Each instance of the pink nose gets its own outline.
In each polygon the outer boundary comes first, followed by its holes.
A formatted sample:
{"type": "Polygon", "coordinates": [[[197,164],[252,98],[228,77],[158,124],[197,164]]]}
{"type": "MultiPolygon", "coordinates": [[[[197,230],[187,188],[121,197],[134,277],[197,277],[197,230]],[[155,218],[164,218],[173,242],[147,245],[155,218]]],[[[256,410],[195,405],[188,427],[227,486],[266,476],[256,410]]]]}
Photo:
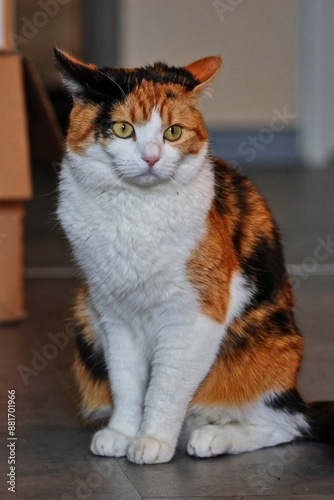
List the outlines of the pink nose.
{"type": "Polygon", "coordinates": [[[144,159],[142,160],[146,161],[149,167],[152,168],[155,164],[160,158],[159,156],[146,156],[142,158],[144,159]]]}

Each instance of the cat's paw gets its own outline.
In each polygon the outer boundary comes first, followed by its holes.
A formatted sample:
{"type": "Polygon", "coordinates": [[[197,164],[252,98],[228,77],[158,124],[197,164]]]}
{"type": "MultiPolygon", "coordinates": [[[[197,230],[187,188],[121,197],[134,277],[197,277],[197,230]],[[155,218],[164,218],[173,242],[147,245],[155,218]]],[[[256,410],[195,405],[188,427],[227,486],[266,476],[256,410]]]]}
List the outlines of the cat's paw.
{"type": "Polygon", "coordinates": [[[166,442],[158,440],[152,437],[140,437],[133,440],[129,446],[127,453],[128,460],[134,463],[139,464],[151,464],[164,463],[169,462],[172,458],[174,454],[175,448],[174,448],[166,442]]]}
{"type": "Polygon", "coordinates": [[[103,429],[98,431],[93,436],[90,449],[93,454],[102,456],[117,457],[121,457],[126,456],[129,444],[132,438],[116,431],[108,428],[103,429]]]}
{"type": "Polygon", "coordinates": [[[190,455],[201,458],[215,457],[226,453],[230,444],[228,436],[221,427],[214,425],[207,425],[192,431],[187,447],[187,451],[190,455]]]}

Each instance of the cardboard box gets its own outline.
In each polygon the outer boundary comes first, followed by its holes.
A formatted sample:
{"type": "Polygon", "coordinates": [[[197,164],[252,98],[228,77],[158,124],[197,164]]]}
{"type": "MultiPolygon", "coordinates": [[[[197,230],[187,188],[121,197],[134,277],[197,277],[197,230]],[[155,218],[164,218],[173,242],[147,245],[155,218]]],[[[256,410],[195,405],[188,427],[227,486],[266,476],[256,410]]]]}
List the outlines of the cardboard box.
{"type": "Polygon", "coordinates": [[[0,321],[12,321],[24,318],[23,295],[23,250],[22,246],[23,202],[31,196],[31,184],[29,170],[29,153],[27,119],[25,108],[23,76],[23,71],[20,56],[3,54],[0,58],[0,106],[0,146],[1,150],[0,165],[0,321]]]}
{"type": "Polygon", "coordinates": [[[1,278],[0,291],[0,321],[15,321],[25,318],[25,313],[23,297],[22,274],[23,248],[22,242],[23,240],[23,222],[24,210],[22,202],[13,202],[3,203],[0,203],[0,274],[1,278]]]}
{"type": "Polygon", "coordinates": [[[30,158],[41,159],[52,162],[61,158],[62,152],[62,135],[60,131],[52,108],[45,91],[36,74],[27,61],[17,54],[3,53],[0,57],[0,209],[0,322],[15,321],[23,318],[25,314],[23,296],[23,219],[24,213],[23,202],[31,197],[32,193],[30,174],[30,158]]]}
{"type": "Polygon", "coordinates": [[[30,168],[28,135],[28,125],[25,101],[24,77],[21,57],[14,54],[1,54],[0,59],[0,148],[1,153],[0,164],[0,200],[21,200],[28,199],[31,195],[30,168]]]}
{"type": "Polygon", "coordinates": [[[13,48],[13,43],[12,36],[14,24],[14,5],[12,0],[0,0],[0,51],[11,51],[13,48]]]}
{"type": "Polygon", "coordinates": [[[23,286],[23,237],[24,201],[29,199],[32,194],[30,174],[30,158],[52,162],[61,158],[63,139],[52,107],[39,77],[26,59],[13,52],[14,1],[10,0],[0,0],[0,322],[16,321],[25,317],[23,286]]]}

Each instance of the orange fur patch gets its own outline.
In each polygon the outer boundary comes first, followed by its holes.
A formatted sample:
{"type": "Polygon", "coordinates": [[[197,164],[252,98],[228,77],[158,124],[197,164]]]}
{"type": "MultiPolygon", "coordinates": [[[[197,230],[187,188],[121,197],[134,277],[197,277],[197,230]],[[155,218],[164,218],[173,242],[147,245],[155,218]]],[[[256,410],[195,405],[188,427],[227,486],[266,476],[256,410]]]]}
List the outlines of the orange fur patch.
{"type": "Polygon", "coordinates": [[[193,253],[187,265],[188,271],[188,276],[190,281],[199,292],[203,311],[207,315],[214,320],[220,323],[224,323],[226,314],[230,299],[230,285],[233,274],[238,270],[238,262],[231,246],[228,227],[229,223],[227,219],[222,219],[214,205],[208,215],[207,226],[207,234],[193,253]]]}
{"type": "Polygon", "coordinates": [[[83,155],[86,148],[94,144],[95,140],[94,133],[95,135],[96,126],[95,121],[99,111],[99,106],[92,104],[83,104],[75,102],[70,115],[70,123],[67,138],[68,147],[75,153],[79,155],[83,155]]]}
{"type": "MultiPolygon", "coordinates": [[[[80,358],[78,354],[76,353],[73,365],[73,369],[77,385],[81,399],[81,409],[83,416],[88,416],[105,406],[111,405],[112,401],[110,388],[108,380],[95,380],[80,358]]],[[[92,343],[96,342],[96,338],[89,322],[87,311],[88,286],[83,286],[78,291],[74,306],[74,319],[84,338],[86,343],[92,343]]]]}
{"type": "Polygon", "coordinates": [[[72,55],[63,53],[63,57],[64,56],[71,62],[75,65],[77,65],[93,70],[97,69],[97,66],[93,64],[88,64],[81,61],[72,55]]]}
{"type": "Polygon", "coordinates": [[[178,124],[183,127],[183,132],[180,138],[172,144],[180,149],[183,154],[197,154],[208,138],[201,113],[195,108],[196,100],[194,96],[191,92],[187,92],[181,85],[171,84],[154,84],[153,82],[145,81],[132,92],[123,103],[117,104],[113,110],[111,117],[113,121],[125,121],[131,123],[134,127],[148,121],[154,109],[157,109],[161,117],[164,129],[172,125],[178,124]]]}
{"type": "Polygon", "coordinates": [[[96,339],[90,327],[87,312],[88,290],[88,285],[83,285],[78,289],[73,306],[73,317],[77,325],[82,332],[86,341],[89,342],[94,342],[96,339]]]}
{"type": "MultiPolygon", "coordinates": [[[[271,335],[266,331],[259,340],[258,335],[248,338],[249,344],[244,348],[237,348],[228,354],[222,345],[222,351],[204,381],[194,395],[191,405],[219,405],[238,406],[252,402],[266,392],[273,390],[286,390],[296,386],[297,376],[303,349],[301,339],[298,335],[284,336],[271,335]]],[[[260,328],[260,324],[255,326],[260,328]]]]}
{"type": "Polygon", "coordinates": [[[184,67],[188,71],[193,74],[193,76],[201,83],[195,88],[195,92],[201,91],[205,87],[213,80],[219,71],[222,65],[222,61],[221,57],[217,56],[210,56],[212,57],[207,57],[194,62],[184,67]]]}
{"type": "Polygon", "coordinates": [[[83,416],[89,416],[103,407],[111,405],[112,401],[109,384],[107,380],[94,380],[91,375],[83,364],[78,355],[76,353],[73,368],[74,373],[81,400],[81,411],[83,416]]]}

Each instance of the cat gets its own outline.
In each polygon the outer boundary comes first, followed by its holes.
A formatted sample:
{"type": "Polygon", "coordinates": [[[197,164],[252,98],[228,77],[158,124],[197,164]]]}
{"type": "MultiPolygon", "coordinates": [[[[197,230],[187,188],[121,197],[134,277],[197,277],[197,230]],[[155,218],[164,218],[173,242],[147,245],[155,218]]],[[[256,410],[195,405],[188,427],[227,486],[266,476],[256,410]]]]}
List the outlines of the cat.
{"type": "Polygon", "coordinates": [[[55,48],[55,54],[63,81],[73,99],[66,149],[60,176],[58,216],[86,282],[78,292],[74,308],[76,331],[75,375],[82,402],[82,415],[89,419],[110,418],[107,426],[97,431],[92,438],[91,451],[97,455],[126,458],[136,464],[164,463],[171,460],[177,447],[196,457],[213,457],[228,453],[235,454],[305,438],[334,443],[334,404],[330,402],[305,403],[295,386],[304,345],[293,316],[293,295],[285,268],[279,233],[267,204],[250,181],[226,162],[210,157],[208,135],[197,102],[221,68],[221,57],[208,57],[183,67],[174,67],[161,63],[134,69],[96,68],[55,48]]]}

